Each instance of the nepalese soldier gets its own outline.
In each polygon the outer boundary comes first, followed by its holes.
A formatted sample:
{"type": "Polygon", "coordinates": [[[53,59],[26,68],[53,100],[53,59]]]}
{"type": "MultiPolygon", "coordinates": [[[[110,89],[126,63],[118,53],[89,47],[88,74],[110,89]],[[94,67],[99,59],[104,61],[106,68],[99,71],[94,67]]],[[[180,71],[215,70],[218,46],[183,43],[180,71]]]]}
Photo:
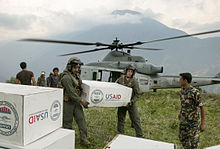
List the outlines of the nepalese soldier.
{"type": "Polygon", "coordinates": [[[139,86],[137,81],[134,77],[135,71],[135,67],[132,65],[128,65],[126,68],[125,75],[120,77],[116,82],[125,86],[132,88],[132,95],[131,100],[126,107],[119,107],[117,113],[118,120],[117,127],[118,132],[123,134],[124,133],[124,129],[126,113],[128,111],[132,124],[133,125],[136,132],[136,137],[143,137],[142,129],[141,127],[140,118],[138,113],[138,109],[136,105],[136,101],[138,100],[139,96],[139,86]]]}
{"type": "Polygon", "coordinates": [[[39,76],[37,82],[37,86],[41,86],[45,87],[46,86],[45,73],[46,72],[42,71],[41,74],[40,78],[39,76]]]}
{"type": "Polygon", "coordinates": [[[181,143],[184,148],[185,149],[197,149],[199,148],[200,130],[201,132],[205,130],[205,110],[203,104],[201,100],[199,91],[195,88],[190,85],[191,81],[192,81],[192,77],[190,73],[181,73],[180,75],[180,79],[179,81],[182,88],[180,92],[181,110],[178,116],[179,120],[180,120],[179,131],[179,138],[181,143]],[[201,113],[201,124],[200,121],[200,111],[201,113]]]}
{"type": "Polygon", "coordinates": [[[80,67],[83,63],[78,58],[74,57],[75,58],[72,58],[68,61],[67,66],[62,75],[61,83],[64,89],[64,98],[63,117],[63,127],[68,129],[72,129],[73,116],[79,128],[81,144],[88,145],[91,143],[88,141],[87,134],[87,125],[85,119],[84,113],[81,105],[85,106],[84,107],[84,108],[88,108],[88,102],[81,98],[81,94],[82,90],[81,86],[82,82],[81,78],[79,74],[80,67]]]}

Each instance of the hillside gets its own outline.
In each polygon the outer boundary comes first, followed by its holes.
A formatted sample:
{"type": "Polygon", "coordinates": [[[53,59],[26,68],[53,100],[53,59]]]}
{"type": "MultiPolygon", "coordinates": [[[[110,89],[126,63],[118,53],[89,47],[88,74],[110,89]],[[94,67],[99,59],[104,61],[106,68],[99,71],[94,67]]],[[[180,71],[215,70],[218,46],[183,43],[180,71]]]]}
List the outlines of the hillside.
{"type": "MultiPolygon", "coordinates": [[[[178,138],[178,130],[179,120],[178,122],[177,117],[180,107],[178,92],[178,88],[173,90],[159,90],[156,93],[152,92],[144,93],[141,97],[137,103],[142,125],[143,132],[146,138],[154,140],[158,140],[177,144],[180,149],[180,144],[178,138]]],[[[86,118],[88,125],[88,133],[89,139],[92,144],[89,148],[94,149],[101,149],[117,135],[116,126],[117,121],[116,116],[117,108],[90,108],[84,110],[86,118]]],[[[200,143],[201,148],[215,145],[220,144],[220,95],[214,94],[203,94],[206,112],[206,131],[201,134],[200,143]]],[[[135,136],[135,130],[130,127],[131,124],[127,114],[127,117],[125,127],[125,135],[135,136]]],[[[76,131],[76,141],[75,145],[76,149],[82,149],[86,147],[79,145],[79,135],[78,128],[74,122],[74,128],[76,131]]]]}

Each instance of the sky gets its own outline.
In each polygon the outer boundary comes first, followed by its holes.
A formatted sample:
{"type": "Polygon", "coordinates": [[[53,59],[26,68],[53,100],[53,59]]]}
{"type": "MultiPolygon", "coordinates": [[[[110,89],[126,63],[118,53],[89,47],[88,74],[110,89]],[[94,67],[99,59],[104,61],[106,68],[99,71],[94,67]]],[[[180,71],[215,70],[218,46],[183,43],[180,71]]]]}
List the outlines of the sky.
{"type": "MultiPolygon", "coordinates": [[[[59,34],[83,30],[87,30],[95,26],[103,24],[127,22],[138,22],[141,17],[151,17],[170,27],[182,30],[188,33],[193,33],[211,30],[220,29],[220,0],[144,0],[72,0],[0,0],[0,41],[7,41],[30,37],[47,37],[59,34]],[[133,15],[129,14],[121,16],[110,14],[115,10],[124,10],[126,9],[136,11],[141,13],[141,15],[133,15]]],[[[220,36],[219,34],[211,36],[220,36]]]]}

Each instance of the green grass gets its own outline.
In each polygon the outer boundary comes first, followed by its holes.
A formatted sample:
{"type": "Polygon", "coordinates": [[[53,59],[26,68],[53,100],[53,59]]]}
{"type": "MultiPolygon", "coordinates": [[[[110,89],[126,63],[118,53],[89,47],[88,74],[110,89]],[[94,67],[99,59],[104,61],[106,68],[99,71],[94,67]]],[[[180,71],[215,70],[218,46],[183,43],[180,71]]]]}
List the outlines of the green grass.
{"type": "MultiPolygon", "coordinates": [[[[156,92],[150,92],[142,94],[140,98],[137,103],[138,108],[141,120],[142,127],[145,138],[149,139],[162,141],[177,144],[178,148],[182,148],[178,139],[178,130],[179,122],[177,118],[180,108],[180,104],[179,100],[178,89],[169,90],[159,90],[156,92]]],[[[89,139],[92,144],[87,148],[93,149],[101,149],[117,135],[117,118],[116,116],[117,112],[117,108],[90,108],[84,110],[86,118],[88,129],[88,135],[89,139]]],[[[206,113],[206,128],[205,132],[201,133],[200,144],[201,148],[212,146],[220,144],[220,95],[212,94],[204,94],[202,96],[204,100],[206,113]]],[[[131,126],[130,120],[127,114],[125,128],[125,135],[135,136],[135,130],[129,126],[131,126]]],[[[75,149],[82,149],[86,148],[86,147],[79,144],[79,134],[78,127],[74,121],[73,127],[76,132],[75,149]]]]}

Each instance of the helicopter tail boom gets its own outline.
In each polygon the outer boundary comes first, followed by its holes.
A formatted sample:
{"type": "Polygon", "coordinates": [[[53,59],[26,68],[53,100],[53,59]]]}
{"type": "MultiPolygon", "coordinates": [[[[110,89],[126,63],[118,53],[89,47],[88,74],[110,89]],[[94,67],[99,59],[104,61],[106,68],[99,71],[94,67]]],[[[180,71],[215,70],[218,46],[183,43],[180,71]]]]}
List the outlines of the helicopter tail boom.
{"type": "MultiPolygon", "coordinates": [[[[154,80],[152,81],[157,83],[153,84],[152,85],[150,88],[155,89],[172,88],[178,88],[180,87],[179,80],[179,76],[159,76],[162,78],[158,79],[157,78],[153,79],[154,80]]],[[[194,86],[203,86],[215,84],[220,84],[220,74],[219,72],[216,76],[212,77],[203,77],[193,76],[192,79],[191,85],[194,86]]]]}

